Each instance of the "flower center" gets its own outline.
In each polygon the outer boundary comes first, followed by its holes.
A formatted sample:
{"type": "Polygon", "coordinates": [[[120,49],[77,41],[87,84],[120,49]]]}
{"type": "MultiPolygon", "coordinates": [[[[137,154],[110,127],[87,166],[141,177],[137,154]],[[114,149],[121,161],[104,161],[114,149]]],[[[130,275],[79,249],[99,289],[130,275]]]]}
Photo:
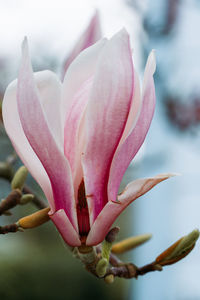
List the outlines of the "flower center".
{"type": "Polygon", "coordinates": [[[83,244],[85,243],[86,239],[87,236],[90,229],[89,216],[89,214],[87,202],[85,193],[85,189],[84,180],[82,180],[79,187],[78,192],[77,212],[78,223],[79,231],[80,238],[83,244]]]}

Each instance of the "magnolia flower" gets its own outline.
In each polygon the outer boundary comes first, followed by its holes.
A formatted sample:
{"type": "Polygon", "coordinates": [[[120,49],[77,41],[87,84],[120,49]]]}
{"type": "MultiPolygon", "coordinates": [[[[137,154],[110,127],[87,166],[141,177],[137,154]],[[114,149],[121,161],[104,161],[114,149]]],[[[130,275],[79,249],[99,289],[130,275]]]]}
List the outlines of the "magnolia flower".
{"type": "Polygon", "coordinates": [[[90,46],[97,42],[101,37],[101,28],[99,19],[99,15],[97,11],[96,12],[92,18],[88,26],[75,45],[71,52],[66,59],[64,63],[63,70],[63,78],[69,66],[78,54],[85,49],[90,46]]]}
{"type": "Polygon", "coordinates": [[[29,56],[27,40],[25,39],[22,46],[22,60],[18,80],[13,81],[7,88],[3,102],[3,117],[6,130],[18,154],[32,175],[40,185],[48,200],[51,210],[49,214],[66,243],[72,246],[89,245],[96,245],[104,239],[115,219],[131,202],[145,193],[158,183],[168,178],[170,174],[165,174],[149,178],[136,180],[128,184],[124,191],[119,195],[117,195],[120,183],[127,168],[143,143],[153,116],[155,104],[155,94],[153,76],[155,69],[155,63],[154,52],[150,52],[145,69],[142,93],[140,91],[140,86],[137,74],[134,68],[128,33],[122,30],[109,40],[103,39],[79,54],[69,67],[62,84],[56,74],[49,71],[33,73],[29,56]]]}

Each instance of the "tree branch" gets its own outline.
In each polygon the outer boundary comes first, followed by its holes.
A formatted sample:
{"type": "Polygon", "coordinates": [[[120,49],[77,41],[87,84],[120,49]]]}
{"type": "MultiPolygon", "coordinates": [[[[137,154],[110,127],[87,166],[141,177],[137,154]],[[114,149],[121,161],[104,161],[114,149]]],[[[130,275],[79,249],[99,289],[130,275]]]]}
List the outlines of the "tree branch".
{"type": "Polygon", "coordinates": [[[0,234],[6,234],[12,232],[16,232],[20,229],[19,228],[17,224],[9,224],[11,225],[1,226],[0,227],[0,234]]]}
{"type": "Polygon", "coordinates": [[[1,201],[0,206],[0,215],[4,214],[5,212],[14,207],[20,203],[20,201],[22,194],[20,190],[13,190],[6,198],[1,201]]]}

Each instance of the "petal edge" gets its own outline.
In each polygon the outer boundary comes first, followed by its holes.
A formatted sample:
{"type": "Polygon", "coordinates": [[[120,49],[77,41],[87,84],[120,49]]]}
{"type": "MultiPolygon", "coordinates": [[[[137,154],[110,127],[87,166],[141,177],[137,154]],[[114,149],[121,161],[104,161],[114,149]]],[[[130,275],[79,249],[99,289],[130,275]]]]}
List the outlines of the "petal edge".
{"type": "Polygon", "coordinates": [[[89,246],[96,245],[102,242],[109,230],[112,225],[116,219],[122,212],[126,207],[136,199],[144,194],[154,187],[157,184],[177,174],[172,174],[161,174],[154,177],[146,178],[142,179],[138,179],[128,184],[122,193],[118,197],[118,202],[114,201],[109,201],[98,216],[92,226],[86,241],[86,244],[89,246]]]}

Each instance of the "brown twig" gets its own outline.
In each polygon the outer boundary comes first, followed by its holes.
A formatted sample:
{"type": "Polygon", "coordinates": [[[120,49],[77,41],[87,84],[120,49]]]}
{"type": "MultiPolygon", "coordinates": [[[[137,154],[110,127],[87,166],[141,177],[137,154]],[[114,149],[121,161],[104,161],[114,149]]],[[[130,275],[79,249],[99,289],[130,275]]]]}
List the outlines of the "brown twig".
{"type": "MultiPolygon", "coordinates": [[[[105,277],[111,274],[115,277],[119,277],[128,279],[129,278],[136,278],[141,275],[143,275],[150,272],[156,271],[160,271],[162,270],[162,266],[161,266],[155,262],[152,263],[139,268],[135,265],[131,263],[125,263],[119,259],[116,255],[111,252],[109,262],[112,267],[109,268],[105,276],[105,277]]],[[[96,247],[97,254],[100,254],[101,252],[101,247],[100,245],[96,247]]]]}
{"type": "Polygon", "coordinates": [[[131,263],[127,263],[127,264],[120,263],[120,265],[109,268],[106,274],[106,276],[111,274],[115,276],[115,277],[119,277],[128,279],[132,278],[136,278],[139,276],[144,275],[147,273],[155,271],[162,271],[162,266],[159,265],[154,262],[153,263],[146,265],[140,268],[131,263]]]}
{"type": "Polygon", "coordinates": [[[128,279],[133,278],[137,278],[137,268],[134,264],[130,263],[116,267],[112,267],[107,271],[106,276],[111,274],[115,276],[115,277],[119,277],[128,279]]]}
{"type": "Polygon", "coordinates": [[[109,261],[112,266],[115,267],[122,266],[120,265],[124,264],[117,256],[112,253],[111,252],[109,261]]]}
{"type": "Polygon", "coordinates": [[[155,271],[162,271],[162,269],[163,269],[161,265],[160,265],[155,262],[148,264],[142,267],[137,269],[137,276],[146,274],[147,273],[155,271]]]}
{"type": "Polygon", "coordinates": [[[18,225],[16,224],[9,224],[11,225],[1,226],[0,227],[0,234],[6,234],[12,232],[17,232],[18,230],[18,225]]]}
{"type": "MultiPolygon", "coordinates": [[[[20,203],[20,201],[22,194],[20,190],[17,189],[12,191],[11,192],[6,198],[1,201],[0,206],[0,215],[4,214],[7,211],[12,208],[13,208],[20,203]]],[[[38,198],[38,197],[34,195],[34,197],[32,201],[35,205],[37,208],[42,209],[47,207],[46,203],[42,200],[38,198]]],[[[32,192],[30,188],[26,186],[23,189],[24,194],[32,194],[32,192]]]]}
{"type": "Polygon", "coordinates": [[[3,213],[14,207],[20,203],[20,201],[22,194],[20,190],[13,190],[6,198],[1,201],[0,206],[0,215],[5,214],[3,213]]]}

